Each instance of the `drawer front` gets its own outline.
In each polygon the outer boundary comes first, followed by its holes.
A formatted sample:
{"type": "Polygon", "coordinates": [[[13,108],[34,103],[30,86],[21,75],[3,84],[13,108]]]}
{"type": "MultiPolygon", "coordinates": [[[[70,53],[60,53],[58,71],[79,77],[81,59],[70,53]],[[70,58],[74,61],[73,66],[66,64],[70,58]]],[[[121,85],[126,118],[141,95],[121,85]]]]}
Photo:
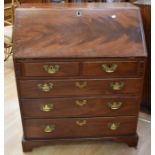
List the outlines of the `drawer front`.
{"type": "MultiPolygon", "coordinates": [[[[83,67],[82,74],[85,75],[92,76],[96,76],[113,77],[118,77],[125,76],[129,77],[138,75],[139,74],[139,70],[142,70],[138,67],[142,67],[142,66],[139,65],[139,62],[133,61],[99,61],[95,62],[87,62],[83,63],[83,67]]],[[[143,66],[143,70],[144,70],[144,64],[143,66]]]]}
{"type": "Polygon", "coordinates": [[[50,97],[54,97],[73,96],[86,96],[110,94],[114,95],[117,94],[137,94],[141,93],[142,89],[142,79],[138,79],[134,78],[136,79],[112,79],[106,80],[108,79],[103,80],[103,79],[91,80],[86,79],[66,80],[21,80],[19,81],[20,85],[20,94],[22,98],[31,98],[50,97]]]}
{"type": "Polygon", "coordinates": [[[28,119],[24,120],[25,134],[26,138],[67,138],[86,137],[93,137],[108,136],[112,136],[127,135],[134,134],[136,131],[136,125],[137,121],[136,117],[130,117],[111,117],[81,118],[51,119],[28,119]]]}
{"type": "Polygon", "coordinates": [[[54,98],[48,99],[25,99],[21,100],[23,116],[29,118],[41,118],[62,117],[67,117],[96,116],[120,116],[125,114],[126,115],[137,115],[139,106],[139,99],[137,98],[124,98],[120,97],[114,98],[116,97],[107,98],[101,97],[103,98],[82,97],[84,98],[58,98],[52,99],[54,98]]]}
{"type": "Polygon", "coordinates": [[[48,62],[44,63],[45,62],[41,63],[23,63],[22,66],[23,72],[23,76],[51,76],[49,77],[55,76],[53,77],[58,76],[74,76],[79,74],[79,63],[75,62],[48,62]]]}

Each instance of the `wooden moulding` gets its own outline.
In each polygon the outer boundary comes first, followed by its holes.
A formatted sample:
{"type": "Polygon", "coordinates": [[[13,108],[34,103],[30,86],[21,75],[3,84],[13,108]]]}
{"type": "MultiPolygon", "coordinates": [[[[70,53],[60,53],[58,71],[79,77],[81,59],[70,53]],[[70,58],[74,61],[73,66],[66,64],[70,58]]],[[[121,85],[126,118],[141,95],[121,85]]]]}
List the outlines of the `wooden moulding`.
{"type": "Polygon", "coordinates": [[[61,143],[69,144],[85,142],[87,143],[90,142],[98,142],[109,141],[116,142],[125,143],[129,146],[132,147],[137,147],[138,140],[138,136],[136,133],[135,135],[123,136],[111,137],[107,137],[91,138],[78,138],[72,139],[74,138],[70,139],[54,139],[38,140],[32,140],[32,139],[30,140],[23,138],[22,141],[23,152],[30,152],[34,149],[32,148],[39,147],[44,145],[63,144],[61,143]]]}

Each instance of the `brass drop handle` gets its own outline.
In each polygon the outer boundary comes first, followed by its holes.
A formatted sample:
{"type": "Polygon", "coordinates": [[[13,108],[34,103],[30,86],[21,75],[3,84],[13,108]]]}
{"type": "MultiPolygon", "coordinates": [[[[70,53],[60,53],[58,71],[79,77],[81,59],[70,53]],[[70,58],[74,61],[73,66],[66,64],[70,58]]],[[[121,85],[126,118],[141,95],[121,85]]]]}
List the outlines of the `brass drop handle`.
{"type": "Polygon", "coordinates": [[[76,105],[80,106],[81,107],[87,104],[87,100],[81,100],[83,101],[77,100],[76,101],[76,105]]]}
{"type": "Polygon", "coordinates": [[[122,102],[118,102],[114,101],[115,102],[108,102],[107,105],[111,110],[117,110],[121,108],[122,104],[122,102]]]}
{"type": "Polygon", "coordinates": [[[124,86],[124,82],[112,82],[111,81],[110,86],[113,90],[121,90],[124,86]]]}
{"type": "Polygon", "coordinates": [[[43,131],[46,133],[50,133],[54,131],[55,129],[55,125],[46,125],[43,131]]]}
{"type": "Polygon", "coordinates": [[[39,84],[37,85],[40,90],[44,92],[50,92],[51,90],[52,88],[53,90],[53,83],[42,83],[44,84],[39,84]]]}
{"type": "Polygon", "coordinates": [[[111,122],[113,123],[108,123],[108,127],[109,129],[115,131],[113,130],[117,130],[120,126],[120,123],[119,123],[111,122]]]}
{"type": "Polygon", "coordinates": [[[44,112],[49,112],[53,110],[54,105],[52,104],[43,104],[45,105],[40,105],[40,110],[44,112]]]}
{"type": "Polygon", "coordinates": [[[50,74],[54,74],[58,72],[60,68],[60,66],[58,65],[43,65],[43,69],[48,73],[50,74]]]}
{"type": "Polygon", "coordinates": [[[76,82],[75,85],[76,87],[82,89],[86,87],[87,86],[87,82],[83,82],[79,83],[81,82],[76,82]]]}
{"type": "Polygon", "coordinates": [[[116,64],[102,64],[102,70],[106,72],[107,73],[111,73],[115,72],[116,68],[117,70],[118,65],[116,64]]]}
{"type": "Polygon", "coordinates": [[[83,126],[87,124],[87,121],[85,120],[81,120],[83,121],[76,121],[76,124],[79,126],[83,126]]]}

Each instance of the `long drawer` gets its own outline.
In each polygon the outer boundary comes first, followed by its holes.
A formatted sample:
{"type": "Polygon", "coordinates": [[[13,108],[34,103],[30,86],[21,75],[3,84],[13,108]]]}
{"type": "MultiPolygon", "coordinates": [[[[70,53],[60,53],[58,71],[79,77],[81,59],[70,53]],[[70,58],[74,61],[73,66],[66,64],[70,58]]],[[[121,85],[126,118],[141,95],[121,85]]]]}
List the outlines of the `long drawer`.
{"type": "Polygon", "coordinates": [[[20,94],[22,98],[32,98],[49,97],[53,97],[74,96],[85,96],[100,95],[104,95],[113,94],[111,95],[120,94],[137,94],[141,93],[142,89],[142,79],[137,78],[119,79],[115,79],[117,78],[113,79],[84,79],[64,80],[20,80],[19,82],[20,90],[20,94]]]}
{"type": "Polygon", "coordinates": [[[109,136],[113,136],[126,135],[135,134],[136,130],[137,117],[133,117],[129,116],[131,117],[104,117],[84,118],[79,118],[49,119],[25,119],[24,121],[25,133],[25,137],[28,138],[43,138],[41,139],[48,138],[46,139],[55,138],[66,138],[87,137],[94,137],[109,136]]]}
{"type": "Polygon", "coordinates": [[[22,99],[21,101],[21,105],[23,116],[27,118],[42,118],[63,117],[70,117],[99,116],[120,116],[125,114],[126,115],[137,115],[139,106],[139,98],[119,97],[97,97],[99,98],[93,97],[81,97],[77,98],[59,98],[39,99],[22,99]]]}

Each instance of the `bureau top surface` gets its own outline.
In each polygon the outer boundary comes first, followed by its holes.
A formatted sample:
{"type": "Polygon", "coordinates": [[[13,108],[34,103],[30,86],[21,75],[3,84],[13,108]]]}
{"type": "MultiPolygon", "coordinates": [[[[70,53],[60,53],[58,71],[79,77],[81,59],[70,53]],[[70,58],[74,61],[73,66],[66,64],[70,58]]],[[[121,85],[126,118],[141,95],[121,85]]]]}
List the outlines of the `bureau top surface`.
{"type": "Polygon", "coordinates": [[[146,56],[146,51],[142,25],[140,15],[139,9],[136,7],[128,3],[109,3],[111,4],[103,3],[76,3],[72,4],[26,4],[21,7],[16,9],[15,17],[14,38],[14,58],[75,58],[108,57],[141,57],[146,56]]]}

